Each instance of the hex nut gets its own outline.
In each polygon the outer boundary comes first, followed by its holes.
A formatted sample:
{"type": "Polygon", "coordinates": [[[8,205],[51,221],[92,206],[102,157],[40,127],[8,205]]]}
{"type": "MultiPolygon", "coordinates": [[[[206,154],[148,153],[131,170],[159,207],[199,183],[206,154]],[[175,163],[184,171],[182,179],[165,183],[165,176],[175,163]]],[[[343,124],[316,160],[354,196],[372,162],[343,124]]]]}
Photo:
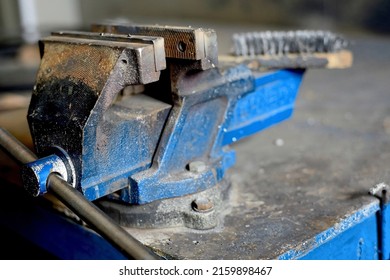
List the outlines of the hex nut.
{"type": "Polygon", "coordinates": [[[213,202],[210,199],[201,197],[194,200],[191,205],[193,210],[197,212],[201,212],[204,213],[209,212],[213,210],[214,206],[213,202]]]}

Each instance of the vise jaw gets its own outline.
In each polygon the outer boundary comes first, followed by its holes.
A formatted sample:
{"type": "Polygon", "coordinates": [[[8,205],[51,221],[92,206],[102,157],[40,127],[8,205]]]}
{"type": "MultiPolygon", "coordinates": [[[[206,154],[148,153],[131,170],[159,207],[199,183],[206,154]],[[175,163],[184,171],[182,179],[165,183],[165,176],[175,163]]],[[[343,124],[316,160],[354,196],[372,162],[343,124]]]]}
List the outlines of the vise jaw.
{"type": "MultiPolygon", "coordinates": [[[[126,102],[121,102],[122,106],[115,106],[119,94],[123,88],[129,85],[147,84],[159,80],[160,71],[166,68],[163,39],[158,37],[127,36],[121,35],[108,35],[92,33],[59,32],[41,41],[40,46],[42,60],[37,76],[28,113],[28,119],[37,152],[40,156],[54,153],[59,155],[71,171],[68,181],[79,188],[92,200],[117,190],[119,186],[111,186],[107,188],[95,188],[99,183],[103,183],[108,175],[107,170],[114,176],[123,171],[124,165],[133,165],[137,163],[133,159],[129,158],[123,162],[119,162],[110,155],[112,144],[106,139],[115,137],[118,142],[115,149],[123,149],[120,135],[114,132],[115,127],[120,126],[126,118],[122,116],[126,102]],[[102,160],[103,166],[98,168],[94,159],[102,160]],[[117,123],[111,121],[110,115],[117,116],[117,123]],[[88,195],[91,191],[96,193],[88,195]]],[[[158,134],[145,140],[146,147],[145,152],[139,160],[138,165],[142,164],[152,152],[146,149],[156,145],[158,134]]],[[[149,110],[148,114],[154,114],[156,118],[160,114],[167,114],[170,105],[158,106],[158,110],[149,110]]],[[[163,121],[146,124],[153,129],[161,129],[163,121]]],[[[44,192],[44,190],[35,189],[35,193],[44,192]]],[[[36,187],[27,184],[33,189],[36,187]]]]}
{"type": "Polygon", "coordinates": [[[60,173],[90,200],[104,199],[101,206],[117,217],[125,214],[127,218],[118,218],[124,225],[144,227],[182,224],[196,228],[209,228],[216,225],[215,213],[229,186],[225,173],[235,162],[235,154],[230,144],[279,122],[291,116],[295,99],[304,71],[300,70],[285,70],[262,72],[255,72],[243,65],[218,67],[217,39],[214,30],[186,27],[104,25],[94,25],[91,32],[57,32],[40,42],[41,55],[42,59],[28,112],[28,119],[37,153],[44,158],[25,166],[23,176],[28,189],[35,195],[45,193],[45,175],[41,174],[42,166],[49,164],[49,170],[60,173]],[[164,213],[149,216],[150,222],[144,223],[145,212],[164,213]],[[63,168],[52,169],[53,161],[63,168]]]}

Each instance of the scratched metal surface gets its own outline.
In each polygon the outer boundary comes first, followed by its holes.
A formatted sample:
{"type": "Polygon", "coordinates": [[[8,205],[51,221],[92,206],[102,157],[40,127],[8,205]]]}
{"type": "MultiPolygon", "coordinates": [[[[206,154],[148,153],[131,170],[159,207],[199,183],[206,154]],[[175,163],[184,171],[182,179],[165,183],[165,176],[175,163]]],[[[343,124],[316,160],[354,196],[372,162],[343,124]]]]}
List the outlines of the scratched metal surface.
{"type": "Polygon", "coordinates": [[[360,210],[374,207],[379,202],[367,194],[369,188],[380,182],[390,182],[390,94],[389,86],[390,67],[384,63],[390,60],[390,38],[364,37],[360,35],[352,38],[354,42],[353,49],[355,60],[353,67],[345,70],[308,70],[300,90],[293,118],[233,146],[237,151],[237,163],[230,173],[233,182],[231,200],[225,216],[217,228],[207,231],[197,231],[181,228],[151,231],[152,230],[128,230],[146,244],[174,258],[185,259],[273,259],[290,250],[297,249],[305,242],[360,210]]]}

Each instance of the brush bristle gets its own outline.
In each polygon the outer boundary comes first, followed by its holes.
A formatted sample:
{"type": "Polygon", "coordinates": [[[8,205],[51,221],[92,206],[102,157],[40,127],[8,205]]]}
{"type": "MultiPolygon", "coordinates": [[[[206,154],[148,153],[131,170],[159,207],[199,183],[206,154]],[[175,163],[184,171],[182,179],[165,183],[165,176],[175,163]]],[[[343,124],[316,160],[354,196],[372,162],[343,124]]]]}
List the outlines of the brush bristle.
{"type": "Polygon", "coordinates": [[[232,38],[234,43],[233,54],[237,56],[275,55],[298,54],[323,53],[336,52],[344,49],[349,45],[348,41],[338,34],[333,33],[329,31],[315,30],[316,31],[306,30],[300,30],[296,31],[276,31],[254,32],[242,33],[234,34],[232,38]]]}

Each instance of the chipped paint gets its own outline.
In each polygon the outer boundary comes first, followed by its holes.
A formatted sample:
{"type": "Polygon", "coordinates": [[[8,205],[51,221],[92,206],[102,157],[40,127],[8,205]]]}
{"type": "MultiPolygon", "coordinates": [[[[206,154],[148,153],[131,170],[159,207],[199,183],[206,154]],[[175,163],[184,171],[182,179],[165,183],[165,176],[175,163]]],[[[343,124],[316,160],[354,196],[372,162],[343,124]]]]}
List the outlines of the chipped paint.
{"type": "MultiPolygon", "coordinates": [[[[339,237],[349,229],[350,229],[370,218],[375,218],[376,213],[380,210],[379,204],[376,201],[370,204],[338,222],[333,226],[315,236],[314,238],[306,241],[301,244],[299,248],[293,249],[279,256],[278,259],[282,260],[293,259],[299,259],[307,257],[307,255],[312,253],[316,250],[321,250],[321,246],[325,244],[329,244],[335,237],[339,237]]],[[[362,252],[356,251],[356,258],[362,258],[362,252]]],[[[362,242],[362,238],[359,237],[357,246],[361,248],[362,242]]],[[[375,235],[377,234],[376,228],[372,228],[372,234],[375,235]]],[[[322,258],[327,258],[330,256],[324,253],[322,258]]],[[[339,244],[340,247],[345,246],[345,244],[339,244]]],[[[341,252],[339,258],[343,257],[341,252]]],[[[372,239],[372,236],[368,237],[372,239]]]]}

